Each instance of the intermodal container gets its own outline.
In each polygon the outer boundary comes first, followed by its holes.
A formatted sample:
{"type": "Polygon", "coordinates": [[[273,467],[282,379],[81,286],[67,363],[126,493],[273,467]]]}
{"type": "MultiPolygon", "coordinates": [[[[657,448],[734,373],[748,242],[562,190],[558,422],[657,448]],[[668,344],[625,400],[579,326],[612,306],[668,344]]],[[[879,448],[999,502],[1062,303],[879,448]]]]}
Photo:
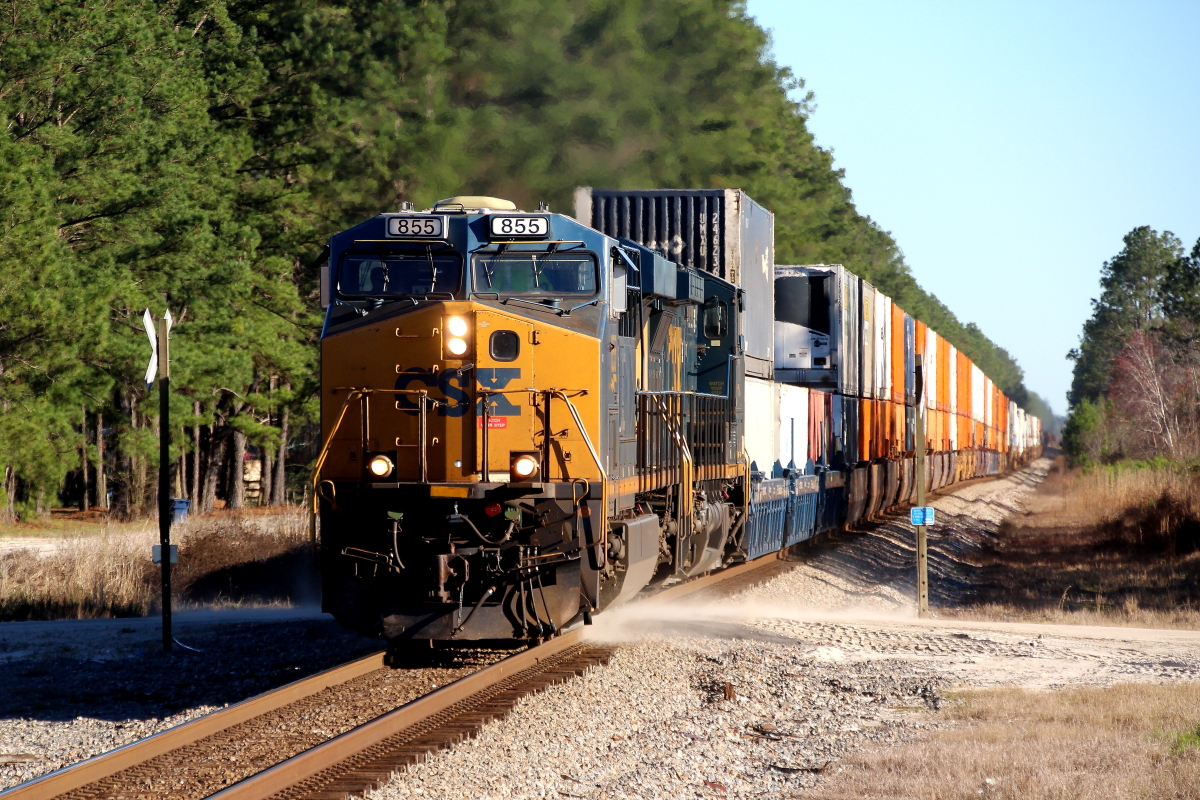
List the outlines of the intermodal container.
{"type": "Polygon", "coordinates": [[[810,474],[809,451],[809,426],[810,422],[809,401],[809,389],[777,383],[773,385],[778,396],[779,424],[776,437],[779,449],[777,462],[782,469],[799,470],[810,474]]]}
{"type": "Polygon", "coordinates": [[[739,189],[695,190],[622,190],[579,187],[575,193],[575,216],[578,221],[612,237],[630,239],[683,266],[711,273],[745,289],[745,371],[748,376],[771,379],[774,365],[774,216],[739,189]]]}
{"type": "Polygon", "coordinates": [[[865,280],[859,280],[859,333],[861,346],[859,356],[860,396],[864,398],[873,398],[875,394],[875,372],[874,365],[875,341],[872,335],[872,325],[874,318],[875,294],[874,288],[865,280]]]}
{"type": "Polygon", "coordinates": [[[890,400],[890,366],[891,312],[892,300],[876,288],[874,316],[872,330],[875,354],[875,397],[879,400],[890,400]]]}
{"type": "Polygon", "coordinates": [[[832,428],[832,420],[831,395],[825,391],[809,390],[808,397],[808,450],[809,458],[816,464],[824,465],[828,463],[826,459],[828,443],[832,428]]]}
{"type": "Polygon", "coordinates": [[[937,383],[938,390],[937,395],[937,407],[939,411],[948,412],[950,408],[951,379],[950,368],[951,353],[949,343],[939,335],[937,339],[938,356],[937,383]]]}
{"type": "Polygon", "coordinates": [[[986,389],[985,378],[981,370],[972,363],[970,368],[971,398],[970,414],[973,422],[980,423],[985,422],[985,414],[986,402],[985,393],[986,389]]]}
{"type": "Polygon", "coordinates": [[[933,410],[937,408],[938,365],[938,335],[930,328],[926,327],[926,339],[923,362],[925,401],[926,408],[933,410]]]}
{"type": "Polygon", "coordinates": [[[905,366],[907,362],[905,345],[906,339],[904,332],[906,328],[905,319],[907,315],[903,311],[897,304],[893,303],[891,307],[890,332],[890,385],[891,389],[890,396],[891,402],[903,405],[905,401],[906,380],[905,375],[905,366]]]}

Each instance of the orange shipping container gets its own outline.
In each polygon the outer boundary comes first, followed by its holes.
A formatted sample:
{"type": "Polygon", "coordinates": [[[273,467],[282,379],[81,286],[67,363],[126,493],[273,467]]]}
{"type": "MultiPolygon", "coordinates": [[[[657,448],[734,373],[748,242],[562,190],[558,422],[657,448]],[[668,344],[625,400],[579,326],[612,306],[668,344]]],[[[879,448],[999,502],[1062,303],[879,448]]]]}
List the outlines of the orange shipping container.
{"type": "Polygon", "coordinates": [[[859,446],[858,461],[871,461],[872,412],[875,400],[863,399],[859,401],[859,446]]]}

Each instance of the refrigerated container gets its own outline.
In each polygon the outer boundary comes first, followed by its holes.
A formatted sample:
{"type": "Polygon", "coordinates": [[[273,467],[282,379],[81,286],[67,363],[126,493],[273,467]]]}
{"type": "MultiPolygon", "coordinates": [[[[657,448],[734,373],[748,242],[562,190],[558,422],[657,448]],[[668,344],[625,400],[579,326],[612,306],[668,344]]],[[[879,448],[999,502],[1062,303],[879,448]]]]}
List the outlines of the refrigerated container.
{"type": "Polygon", "coordinates": [[[575,192],[575,216],[578,221],[612,237],[628,239],[657,252],[680,265],[718,276],[743,289],[739,299],[744,305],[744,346],[745,374],[755,377],[771,379],[774,363],[774,215],[738,189],[692,190],[625,190],[578,187],[575,192]]]}
{"type": "Polygon", "coordinates": [[[775,380],[825,391],[834,391],[849,396],[858,396],[860,392],[860,296],[862,281],[840,265],[777,265],[775,269],[774,334],[775,380]]]}

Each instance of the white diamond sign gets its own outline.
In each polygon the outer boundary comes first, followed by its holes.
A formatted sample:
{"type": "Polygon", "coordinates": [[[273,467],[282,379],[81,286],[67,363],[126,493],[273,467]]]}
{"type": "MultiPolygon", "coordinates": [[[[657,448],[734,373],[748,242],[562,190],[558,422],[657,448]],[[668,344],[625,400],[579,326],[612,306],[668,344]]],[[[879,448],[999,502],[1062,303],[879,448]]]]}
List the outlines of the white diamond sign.
{"type": "Polygon", "coordinates": [[[152,385],[154,377],[157,372],[158,362],[158,344],[152,316],[148,308],[144,310],[143,321],[150,343],[151,349],[151,357],[145,375],[145,381],[148,386],[152,385]]]}

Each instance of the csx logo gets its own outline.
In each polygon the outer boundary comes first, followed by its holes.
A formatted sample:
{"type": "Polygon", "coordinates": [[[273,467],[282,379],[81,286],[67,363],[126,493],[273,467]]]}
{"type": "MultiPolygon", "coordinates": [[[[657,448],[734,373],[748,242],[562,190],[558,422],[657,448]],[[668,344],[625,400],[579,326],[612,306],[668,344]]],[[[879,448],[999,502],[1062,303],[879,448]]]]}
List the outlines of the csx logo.
{"type": "MultiPolygon", "coordinates": [[[[399,390],[409,390],[423,386],[430,390],[431,395],[439,394],[446,399],[437,405],[437,415],[447,417],[462,417],[467,412],[469,399],[464,382],[470,378],[452,370],[433,372],[423,368],[415,367],[398,374],[394,389],[399,390]]],[[[493,391],[504,391],[512,382],[521,379],[521,368],[486,368],[474,370],[479,387],[493,391]]],[[[520,416],[520,409],[505,395],[494,395],[491,400],[490,416],[520,416]]],[[[412,415],[418,415],[419,408],[412,395],[396,394],[397,407],[412,415]]],[[[477,407],[476,413],[481,413],[482,409],[477,407]]]]}

